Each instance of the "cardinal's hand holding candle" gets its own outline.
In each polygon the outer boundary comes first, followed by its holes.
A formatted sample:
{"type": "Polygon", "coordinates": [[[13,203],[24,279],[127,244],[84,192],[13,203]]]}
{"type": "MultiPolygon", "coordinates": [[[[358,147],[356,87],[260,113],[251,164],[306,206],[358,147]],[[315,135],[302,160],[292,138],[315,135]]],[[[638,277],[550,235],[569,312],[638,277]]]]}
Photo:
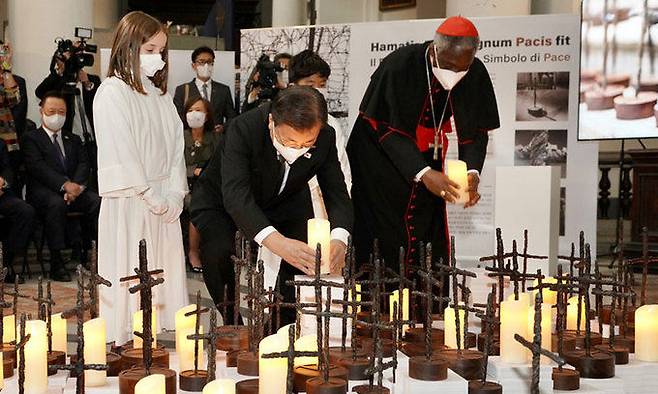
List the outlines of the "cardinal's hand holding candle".
{"type": "Polygon", "coordinates": [[[468,187],[469,197],[469,201],[465,203],[464,208],[468,208],[476,205],[479,201],[481,197],[478,191],[480,178],[478,174],[474,172],[468,172],[468,181],[469,189],[468,187]]]}
{"type": "Polygon", "coordinates": [[[459,185],[451,180],[444,174],[438,171],[430,169],[423,175],[421,179],[426,188],[431,192],[436,195],[451,203],[455,202],[459,195],[457,191],[459,185]]]}

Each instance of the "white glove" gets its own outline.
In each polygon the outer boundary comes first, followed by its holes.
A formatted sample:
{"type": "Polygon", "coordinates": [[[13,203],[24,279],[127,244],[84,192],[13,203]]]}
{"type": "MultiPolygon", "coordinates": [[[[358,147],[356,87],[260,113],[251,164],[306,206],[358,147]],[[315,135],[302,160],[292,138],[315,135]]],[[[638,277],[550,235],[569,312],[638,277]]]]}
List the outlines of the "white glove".
{"type": "Polygon", "coordinates": [[[159,216],[165,214],[169,208],[167,200],[154,192],[152,189],[148,189],[142,194],[142,198],[151,212],[152,213],[159,216]]]}
{"type": "Polygon", "coordinates": [[[168,209],[163,216],[163,220],[167,223],[173,223],[180,218],[179,217],[182,212],[183,208],[183,199],[174,193],[169,193],[165,199],[167,202],[168,209]]]}

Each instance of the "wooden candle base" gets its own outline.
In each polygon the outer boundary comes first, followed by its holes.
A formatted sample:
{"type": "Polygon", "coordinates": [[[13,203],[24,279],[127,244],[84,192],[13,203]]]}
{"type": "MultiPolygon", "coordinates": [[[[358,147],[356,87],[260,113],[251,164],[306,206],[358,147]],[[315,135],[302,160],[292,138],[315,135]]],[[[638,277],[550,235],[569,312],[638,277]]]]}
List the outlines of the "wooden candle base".
{"type": "MultiPolygon", "coordinates": [[[[618,85],[626,88],[630,86],[630,82],[631,76],[628,74],[614,74],[606,76],[608,86],[613,85],[618,85]]],[[[602,85],[604,81],[603,75],[598,75],[596,79],[597,82],[602,85]]]]}
{"type": "MultiPolygon", "coordinates": [[[[124,370],[122,360],[120,356],[116,353],[108,352],[106,355],[106,364],[108,368],[106,372],[108,377],[116,377],[124,370]]],[[[69,356],[69,364],[72,365],[77,362],[77,354],[73,354],[69,356]]],[[[77,376],[74,371],[70,372],[72,378],[76,378],[77,376]]],[[[129,369],[128,367],[124,369],[129,369]]]]}
{"type": "Polygon", "coordinates": [[[628,348],[629,349],[629,353],[635,353],[635,340],[634,336],[630,335],[627,335],[623,336],[616,336],[615,339],[615,345],[617,345],[628,348]]]}
{"type": "Polygon", "coordinates": [[[606,110],[614,108],[614,98],[623,94],[624,86],[608,85],[608,87],[604,90],[596,88],[585,93],[585,100],[588,110],[593,111],[606,110]]]}
{"type": "MultiPolygon", "coordinates": [[[[575,347],[580,349],[584,348],[585,331],[583,329],[579,334],[575,331],[571,330],[564,331],[565,344],[566,342],[566,338],[571,338],[575,343],[575,347]]],[[[601,334],[595,332],[591,332],[590,338],[590,342],[592,346],[596,346],[602,344],[603,339],[601,334]]]]}
{"type": "MultiPolygon", "coordinates": [[[[564,352],[576,350],[576,339],[565,334],[563,337],[562,352],[564,352]]],[[[558,338],[557,334],[552,334],[552,351],[558,354],[558,338]]]]}
{"type": "Polygon", "coordinates": [[[233,367],[237,367],[237,361],[238,355],[242,352],[244,352],[241,350],[236,350],[234,351],[230,351],[226,353],[226,367],[230,368],[233,367]]]}
{"type": "Polygon", "coordinates": [[[548,114],[544,107],[536,106],[532,106],[527,109],[528,114],[535,118],[541,118],[547,115],[548,114]]]}
{"type": "Polygon", "coordinates": [[[568,391],[577,390],[580,388],[580,373],[576,370],[564,368],[553,368],[552,377],[554,390],[564,390],[568,391]]]}
{"type": "Polygon", "coordinates": [[[249,352],[243,352],[238,354],[237,359],[237,371],[240,375],[251,376],[259,376],[259,356],[257,353],[249,352]]]}
{"type": "Polygon", "coordinates": [[[599,70],[581,70],[580,76],[581,78],[581,83],[586,82],[591,83],[596,82],[597,77],[601,74],[599,70]]]}
{"type": "Polygon", "coordinates": [[[330,377],[328,381],[325,382],[321,377],[318,377],[310,379],[306,382],[305,391],[309,394],[347,394],[347,381],[339,378],[334,378],[330,377]]]}
{"type": "Polygon", "coordinates": [[[475,380],[481,378],[481,372],[482,364],[484,361],[484,356],[481,352],[473,350],[463,350],[449,349],[439,353],[439,356],[447,360],[448,362],[449,368],[467,380],[475,380]]]}
{"type": "Polygon", "coordinates": [[[639,86],[639,91],[642,92],[658,92],[658,78],[643,78],[639,86]]]}
{"type": "MultiPolygon", "coordinates": [[[[494,338],[490,344],[491,346],[489,354],[491,356],[498,356],[500,353],[500,340],[499,336],[494,336],[494,338]]],[[[479,334],[477,337],[477,349],[484,353],[487,336],[483,334],[479,334]]]]}
{"type": "MultiPolygon", "coordinates": [[[[66,357],[65,353],[61,352],[53,351],[52,352],[48,352],[47,356],[48,362],[48,366],[57,365],[64,365],[66,361],[66,357]]],[[[58,370],[54,369],[48,368],[48,376],[52,376],[56,374],[57,374],[58,370]]]]}
{"type": "MultiPolygon", "coordinates": [[[[602,320],[603,324],[610,324],[611,320],[611,305],[604,305],[600,310],[600,314],[599,318],[602,320]]],[[[634,316],[635,308],[629,304],[627,314],[627,323],[634,323],[634,316]]],[[[623,310],[617,306],[616,311],[616,324],[619,326],[623,319],[623,310]]]]}
{"type": "MultiPolygon", "coordinates": [[[[134,394],[135,386],[139,380],[147,376],[146,371],[142,368],[133,368],[121,372],[119,375],[119,394],[134,394]]],[[[150,371],[150,375],[157,374],[161,374],[165,376],[166,394],[177,394],[176,372],[169,369],[157,367],[152,367],[150,371]]]]}
{"type": "Polygon", "coordinates": [[[243,350],[247,350],[249,345],[248,327],[242,326],[228,325],[230,326],[223,326],[217,327],[216,332],[221,335],[216,342],[216,346],[218,350],[226,351],[243,350]],[[235,334],[234,336],[230,336],[231,334],[235,334]]]}
{"type": "Polygon", "coordinates": [[[364,372],[369,368],[370,364],[370,360],[367,358],[358,358],[354,359],[350,358],[345,358],[338,361],[338,365],[344,368],[348,371],[347,376],[348,380],[365,380],[370,377],[364,372]]]}
{"type": "MultiPolygon", "coordinates": [[[[344,352],[340,347],[330,347],[329,352],[329,362],[332,364],[336,364],[342,359],[351,358],[353,353],[351,347],[346,347],[344,352]]],[[[356,356],[360,358],[366,356],[366,353],[361,349],[356,349],[356,356]]]]}
{"type": "MultiPolygon", "coordinates": [[[[363,323],[356,321],[356,333],[357,337],[362,338],[372,338],[373,332],[371,327],[363,323]]],[[[393,329],[380,329],[379,333],[381,338],[389,339],[393,339],[393,329]]]]}
{"type": "MultiPolygon", "coordinates": [[[[392,339],[381,338],[383,357],[388,358],[392,357],[394,352],[393,341],[392,339]]],[[[375,354],[374,347],[374,343],[373,339],[369,338],[365,338],[360,340],[359,345],[361,350],[366,354],[375,354]]]]}
{"type": "Polygon", "coordinates": [[[259,390],[259,379],[250,379],[248,380],[244,380],[236,383],[236,394],[258,394],[259,390]]]}
{"type": "Polygon", "coordinates": [[[586,378],[602,379],[614,377],[615,373],[615,361],[613,355],[593,349],[588,357],[583,349],[565,353],[564,357],[566,361],[580,372],[581,377],[586,378]]]}
{"type": "MultiPolygon", "coordinates": [[[[410,357],[425,355],[425,345],[418,343],[411,343],[403,342],[401,347],[401,351],[406,355],[410,357]]],[[[432,353],[437,353],[449,349],[445,345],[437,344],[432,343],[432,353]]]]}
{"type": "Polygon", "coordinates": [[[182,371],[179,376],[179,385],[180,389],[184,391],[195,392],[202,392],[205,385],[207,381],[208,375],[207,371],[203,370],[197,370],[196,372],[193,370],[189,370],[185,371],[182,371]]]}
{"type": "MultiPolygon", "coordinates": [[[[121,358],[122,368],[124,371],[132,368],[141,367],[143,364],[143,349],[139,348],[137,349],[131,348],[123,351],[121,354],[121,358]]],[[[163,349],[156,348],[152,350],[153,366],[162,367],[160,368],[169,369],[169,353],[163,349]]]]}
{"type": "Polygon", "coordinates": [[[439,381],[447,379],[448,362],[444,359],[440,357],[432,357],[429,359],[423,356],[418,356],[409,358],[408,365],[409,377],[419,380],[428,381],[439,381]]]}
{"type": "Polygon", "coordinates": [[[628,348],[615,344],[612,348],[607,344],[603,344],[601,345],[597,345],[595,348],[600,351],[609,353],[613,355],[615,360],[615,365],[624,365],[629,363],[629,352],[628,348]]]}
{"type": "Polygon", "coordinates": [[[1,350],[5,359],[13,359],[14,361],[13,368],[17,368],[17,357],[16,352],[15,345],[7,343],[3,343],[1,350]]]}
{"type": "Polygon", "coordinates": [[[636,97],[631,97],[617,96],[614,100],[616,115],[617,119],[626,120],[631,120],[648,118],[654,116],[654,107],[658,100],[658,94],[653,92],[639,92],[636,97]]]}
{"type": "MultiPolygon", "coordinates": [[[[307,381],[316,378],[320,378],[321,374],[317,365],[306,365],[304,366],[299,366],[294,368],[294,381],[293,383],[294,391],[299,392],[307,392],[307,381]]],[[[329,373],[330,380],[333,378],[345,381],[348,381],[348,370],[340,366],[330,366],[329,373]]]]}
{"type": "Polygon", "coordinates": [[[4,355],[3,354],[3,375],[4,379],[7,379],[13,376],[14,372],[14,366],[15,360],[11,358],[4,358],[8,356],[4,355]]]}
{"type": "Polygon", "coordinates": [[[359,394],[390,394],[390,390],[389,389],[385,387],[381,387],[374,385],[371,386],[367,384],[363,385],[356,386],[352,388],[352,392],[359,394]]]}
{"type": "Polygon", "coordinates": [[[468,393],[471,394],[502,394],[502,386],[498,383],[486,381],[485,383],[480,380],[473,380],[469,382],[468,393]]]}
{"type": "MultiPolygon", "coordinates": [[[[133,341],[131,340],[120,346],[116,346],[116,344],[112,344],[111,348],[111,352],[118,354],[121,354],[122,352],[133,348],[133,341]]],[[[156,342],[156,348],[159,349],[165,350],[165,346],[163,344],[156,342]]]]}
{"type": "MultiPolygon", "coordinates": [[[[425,339],[425,329],[422,327],[417,327],[411,328],[411,327],[406,329],[404,335],[404,339],[406,342],[419,343],[424,343],[425,339]]],[[[442,345],[444,344],[444,330],[436,328],[431,328],[432,343],[442,345]]]]}

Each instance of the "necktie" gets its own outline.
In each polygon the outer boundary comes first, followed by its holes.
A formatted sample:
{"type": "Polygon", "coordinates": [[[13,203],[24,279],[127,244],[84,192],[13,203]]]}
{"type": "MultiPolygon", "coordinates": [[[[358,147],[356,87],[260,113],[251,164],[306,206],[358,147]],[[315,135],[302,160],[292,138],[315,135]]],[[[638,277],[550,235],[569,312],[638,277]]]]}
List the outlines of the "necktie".
{"type": "Polygon", "coordinates": [[[207,83],[204,83],[202,87],[202,91],[203,97],[205,100],[208,100],[208,96],[207,83]]]}
{"type": "Polygon", "coordinates": [[[55,147],[55,149],[57,153],[58,158],[65,169],[66,169],[66,161],[63,153],[58,141],[59,135],[59,133],[57,133],[53,135],[53,143],[55,147]]]}

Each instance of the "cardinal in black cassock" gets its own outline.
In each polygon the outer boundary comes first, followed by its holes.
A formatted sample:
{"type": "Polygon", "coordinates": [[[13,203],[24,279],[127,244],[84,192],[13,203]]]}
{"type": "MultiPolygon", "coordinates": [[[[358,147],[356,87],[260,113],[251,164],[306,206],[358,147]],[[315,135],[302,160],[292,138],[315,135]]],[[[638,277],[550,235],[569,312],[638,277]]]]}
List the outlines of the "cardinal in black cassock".
{"type": "Polygon", "coordinates": [[[455,132],[458,137],[459,159],[467,163],[469,184],[469,199],[464,208],[476,205],[480,198],[478,193],[479,175],[484,163],[488,141],[488,132],[499,127],[499,116],[492,82],[485,66],[475,55],[479,45],[479,34],[471,21],[462,17],[450,17],[438,27],[434,41],[402,47],[387,56],[374,73],[364,97],[347,148],[353,175],[352,195],[355,212],[354,241],[358,263],[367,262],[375,239],[379,240],[380,254],[387,266],[397,271],[400,246],[404,248],[407,275],[411,276],[410,266],[417,263],[419,242],[432,243],[435,260],[447,257],[449,249],[446,203],[455,201],[456,186],[443,173],[444,161],[448,146],[447,133],[455,132]]]}

